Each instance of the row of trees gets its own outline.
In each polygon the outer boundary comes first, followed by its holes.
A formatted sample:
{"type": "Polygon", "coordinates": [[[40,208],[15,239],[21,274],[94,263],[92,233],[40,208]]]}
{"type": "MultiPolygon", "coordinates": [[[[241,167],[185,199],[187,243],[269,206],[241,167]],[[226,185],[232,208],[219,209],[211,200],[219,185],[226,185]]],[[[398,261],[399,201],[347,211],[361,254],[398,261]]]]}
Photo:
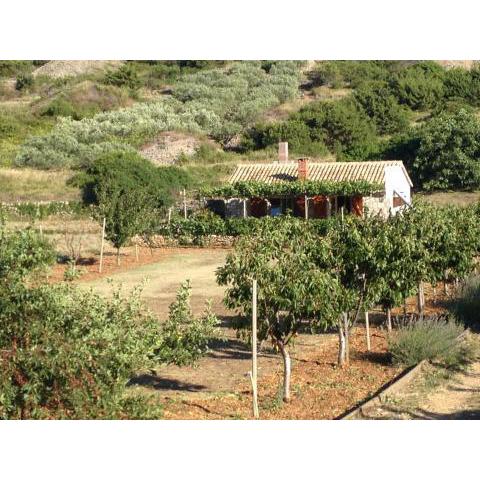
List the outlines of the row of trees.
{"type": "Polygon", "coordinates": [[[475,258],[480,249],[479,207],[459,208],[438,208],[417,203],[414,207],[386,220],[371,216],[360,218],[351,216],[329,222],[319,231],[314,224],[293,218],[286,218],[283,223],[265,221],[257,225],[251,236],[241,237],[227,258],[226,264],[217,271],[218,284],[227,286],[225,302],[228,307],[239,311],[243,319],[237,326],[241,331],[248,328],[251,311],[251,287],[253,278],[257,279],[259,286],[258,302],[259,340],[270,339],[282,354],[285,368],[284,399],[289,400],[290,359],[288,348],[301,328],[316,329],[335,328],[339,337],[338,363],[345,366],[349,361],[349,338],[361,312],[380,304],[388,314],[393,307],[402,305],[407,297],[422,292],[423,283],[449,282],[453,279],[466,277],[474,268],[475,258]]]}

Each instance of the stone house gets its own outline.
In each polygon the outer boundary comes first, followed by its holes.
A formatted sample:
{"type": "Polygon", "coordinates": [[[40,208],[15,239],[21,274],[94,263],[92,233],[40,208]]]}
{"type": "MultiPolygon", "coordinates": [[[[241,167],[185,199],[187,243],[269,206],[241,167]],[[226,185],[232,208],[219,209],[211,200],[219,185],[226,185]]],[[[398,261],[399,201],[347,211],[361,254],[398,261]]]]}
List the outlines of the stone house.
{"type": "Polygon", "coordinates": [[[376,192],[371,194],[329,195],[270,196],[266,198],[217,198],[207,200],[207,207],[224,217],[248,217],[276,216],[289,212],[295,216],[310,218],[325,218],[342,212],[363,215],[366,210],[371,214],[379,214],[385,217],[398,212],[403,206],[411,203],[411,194],[412,182],[402,162],[398,161],[332,162],[315,162],[302,158],[294,162],[288,161],[288,154],[283,153],[289,148],[284,144],[280,144],[280,153],[278,162],[239,165],[227,182],[233,185],[242,182],[251,182],[271,184],[301,180],[336,182],[357,182],[364,181],[381,186],[376,192]]]}

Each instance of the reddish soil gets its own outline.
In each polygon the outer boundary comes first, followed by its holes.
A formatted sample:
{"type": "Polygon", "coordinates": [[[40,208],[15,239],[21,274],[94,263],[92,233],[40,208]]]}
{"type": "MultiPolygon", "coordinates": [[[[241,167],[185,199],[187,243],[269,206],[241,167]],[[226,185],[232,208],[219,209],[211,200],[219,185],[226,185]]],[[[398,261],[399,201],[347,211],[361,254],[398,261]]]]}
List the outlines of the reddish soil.
{"type": "MultiPolygon", "coordinates": [[[[402,369],[390,365],[386,345],[385,333],[379,328],[372,328],[372,351],[367,354],[365,344],[365,332],[363,328],[357,328],[351,340],[351,361],[348,367],[338,368],[336,364],[337,356],[337,343],[333,337],[316,349],[301,350],[292,356],[292,399],[287,405],[281,401],[282,365],[279,357],[276,371],[259,378],[259,397],[260,419],[333,419],[352,408],[375,392],[398,375],[402,369]]],[[[164,419],[252,419],[251,390],[247,379],[228,394],[204,394],[197,392],[186,395],[165,395],[163,399],[165,406],[164,419]]]]}

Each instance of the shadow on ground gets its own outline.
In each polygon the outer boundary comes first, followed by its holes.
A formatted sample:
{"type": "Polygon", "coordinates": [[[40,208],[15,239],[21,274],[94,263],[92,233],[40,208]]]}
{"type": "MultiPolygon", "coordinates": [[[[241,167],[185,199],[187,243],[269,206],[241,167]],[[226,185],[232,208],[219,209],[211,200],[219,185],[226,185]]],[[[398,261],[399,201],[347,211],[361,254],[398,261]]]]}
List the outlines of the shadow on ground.
{"type": "Polygon", "coordinates": [[[165,378],[152,374],[143,374],[133,378],[128,382],[127,386],[135,386],[133,385],[148,387],[157,390],[171,390],[191,392],[198,392],[206,389],[206,386],[184,382],[169,378],[165,378]]]}
{"type": "Polygon", "coordinates": [[[368,412],[363,412],[361,418],[364,419],[383,420],[405,418],[407,415],[410,419],[419,420],[480,420],[480,410],[476,409],[469,409],[461,410],[450,413],[435,413],[419,408],[411,409],[382,405],[382,416],[378,416],[374,414],[368,414],[368,412]]]}

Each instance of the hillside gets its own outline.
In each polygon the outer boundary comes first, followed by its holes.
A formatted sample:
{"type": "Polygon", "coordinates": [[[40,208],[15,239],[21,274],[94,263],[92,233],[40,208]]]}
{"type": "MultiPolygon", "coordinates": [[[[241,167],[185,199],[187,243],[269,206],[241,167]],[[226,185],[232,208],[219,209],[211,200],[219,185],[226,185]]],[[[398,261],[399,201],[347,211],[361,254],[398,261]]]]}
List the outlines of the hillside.
{"type": "Polygon", "coordinates": [[[480,170],[477,165],[480,154],[480,141],[478,121],[480,101],[480,70],[474,61],[321,61],[295,62],[261,61],[0,61],[0,166],[48,170],[82,169],[100,156],[113,150],[137,153],[159,165],[175,165],[191,173],[197,182],[218,183],[238,162],[271,160],[275,158],[278,140],[288,141],[293,156],[307,156],[324,160],[403,159],[417,186],[424,190],[475,189],[480,185],[480,170]],[[433,135],[444,137],[449,128],[447,146],[460,142],[460,150],[436,152],[428,139],[433,135]],[[452,164],[469,172],[463,176],[452,174],[452,164]],[[444,157],[440,163],[434,161],[440,153],[444,157]]]}

